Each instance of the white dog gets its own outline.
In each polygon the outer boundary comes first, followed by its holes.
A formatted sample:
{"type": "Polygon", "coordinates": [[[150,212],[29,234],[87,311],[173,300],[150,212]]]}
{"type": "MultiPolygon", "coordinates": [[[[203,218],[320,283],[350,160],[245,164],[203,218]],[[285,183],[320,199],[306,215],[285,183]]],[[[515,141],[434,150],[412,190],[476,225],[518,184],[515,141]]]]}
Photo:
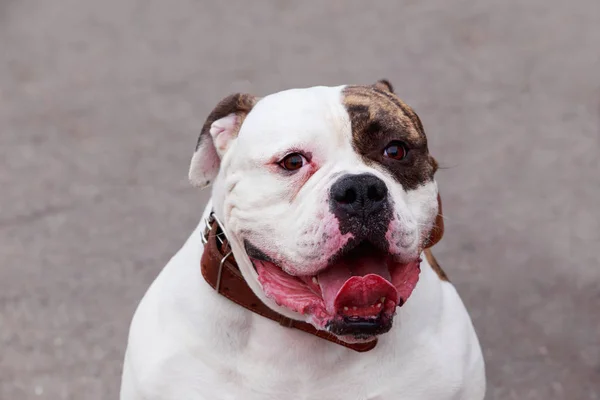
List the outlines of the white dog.
{"type": "Polygon", "coordinates": [[[190,180],[201,188],[212,183],[212,197],[196,230],[163,270],[143,298],[133,318],[125,360],[121,392],[121,400],[312,399],[316,400],[483,399],[485,391],[484,363],[475,330],[459,297],[428,249],[442,237],[441,204],[434,175],[438,165],[429,153],[423,126],[413,110],[396,97],[389,82],[383,80],[369,86],[317,87],[284,91],[260,99],[244,94],[231,95],[218,104],[204,125],[191,163],[190,180]]]}

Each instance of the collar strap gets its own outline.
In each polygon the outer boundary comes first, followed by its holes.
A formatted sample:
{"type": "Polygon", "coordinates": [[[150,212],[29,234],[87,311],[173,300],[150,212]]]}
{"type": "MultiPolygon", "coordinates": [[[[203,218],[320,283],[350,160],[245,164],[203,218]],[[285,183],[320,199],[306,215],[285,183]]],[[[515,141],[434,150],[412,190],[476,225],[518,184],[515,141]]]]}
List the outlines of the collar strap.
{"type": "Polygon", "coordinates": [[[245,281],[234,258],[230,247],[216,217],[212,213],[206,220],[206,226],[202,238],[204,249],[201,261],[201,272],[207,283],[220,294],[241,306],[257,314],[275,321],[284,327],[297,329],[326,340],[359,352],[365,352],[374,348],[377,343],[376,339],[370,342],[350,344],[340,340],[335,336],[323,330],[316,329],[313,325],[288,318],[272,310],[259,299],[245,281]]]}

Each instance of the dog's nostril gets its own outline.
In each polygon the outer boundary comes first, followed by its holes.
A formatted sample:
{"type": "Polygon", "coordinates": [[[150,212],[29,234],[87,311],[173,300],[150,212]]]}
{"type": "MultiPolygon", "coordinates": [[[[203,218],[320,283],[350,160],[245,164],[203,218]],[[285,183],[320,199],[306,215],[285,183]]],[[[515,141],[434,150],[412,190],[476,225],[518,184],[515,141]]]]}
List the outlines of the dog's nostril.
{"type": "Polygon", "coordinates": [[[387,194],[387,188],[384,183],[380,185],[378,184],[373,184],[375,185],[370,185],[367,190],[367,195],[368,199],[372,201],[377,202],[384,200],[387,194]]]}
{"type": "Polygon", "coordinates": [[[355,189],[353,188],[347,188],[346,190],[340,193],[338,193],[334,196],[335,200],[339,203],[346,204],[351,204],[355,202],[357,198],[357,194],[355,189]]]}

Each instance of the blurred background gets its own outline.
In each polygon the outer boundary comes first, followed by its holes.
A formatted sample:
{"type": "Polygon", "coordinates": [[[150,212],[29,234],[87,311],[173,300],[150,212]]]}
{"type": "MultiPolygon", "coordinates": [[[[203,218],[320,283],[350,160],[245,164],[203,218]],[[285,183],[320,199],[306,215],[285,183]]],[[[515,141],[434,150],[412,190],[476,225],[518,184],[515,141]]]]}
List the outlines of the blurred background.
{"type": "Polygon", "coordinates": [[[447,222],[446,235],[434,251],[470,310],[487,361],[488,399],[600,399],[600,2],[596,0],[537,0],[319,1],[69,0],[1,0],[0,11],[0,399],[116,399],[130,317],[149,284],[197,224],[208,194],[189,187],[186,174],[199,130],[212,107],[227,94],[240,91],[263,95],[291,87],[375,82],[378,78],[389,78],[400,97],[415,108],[424,122],[433,154],[445,168],[438,174],[447,222]]]}

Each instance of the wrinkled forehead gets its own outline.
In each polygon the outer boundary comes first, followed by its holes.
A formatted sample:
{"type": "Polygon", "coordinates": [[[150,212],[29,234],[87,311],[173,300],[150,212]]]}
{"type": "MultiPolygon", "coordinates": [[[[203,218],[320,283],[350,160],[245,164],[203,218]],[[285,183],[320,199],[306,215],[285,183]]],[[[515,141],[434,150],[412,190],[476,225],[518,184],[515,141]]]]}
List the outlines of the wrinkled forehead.
{"type": "Polygon", "coordinates": [[[362,142],[373,140],[377,135],[385,135],[391,132],[403,132],[408,141],[419,144],[426,140],[420,121],[414,112],[393,94],[370,86],[349,86],[327,87],[322,86],[303,89],[292,89],[273,94],[260,99],[244,121],[238,136],[241,143],[252,142],[254,150],[267,153],[279,150],[283,146],[301,146],[306,143],[329,145],[338,150],[360,147],[362,142]]]}

